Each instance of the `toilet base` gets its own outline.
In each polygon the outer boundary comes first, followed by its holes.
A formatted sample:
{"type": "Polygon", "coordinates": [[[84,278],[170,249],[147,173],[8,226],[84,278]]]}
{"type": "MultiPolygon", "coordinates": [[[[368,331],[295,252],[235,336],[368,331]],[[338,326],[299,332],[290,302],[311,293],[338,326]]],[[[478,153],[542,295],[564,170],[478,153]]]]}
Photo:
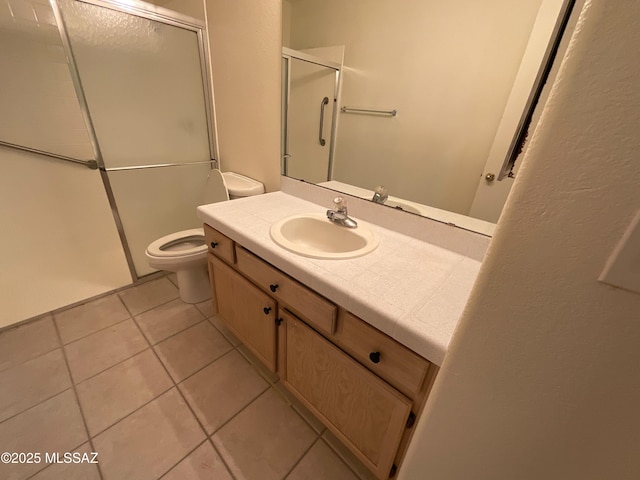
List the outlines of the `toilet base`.
{"type": "Polygon", "coordinates": [[[178,282],[179,293],[181,300],[187,303],[193,304],[202,302],[211,298],[212,291],[210,285],[207,267],[206,265],[198,265],[192,268],[178,270],[176,273],[178,282]]]}

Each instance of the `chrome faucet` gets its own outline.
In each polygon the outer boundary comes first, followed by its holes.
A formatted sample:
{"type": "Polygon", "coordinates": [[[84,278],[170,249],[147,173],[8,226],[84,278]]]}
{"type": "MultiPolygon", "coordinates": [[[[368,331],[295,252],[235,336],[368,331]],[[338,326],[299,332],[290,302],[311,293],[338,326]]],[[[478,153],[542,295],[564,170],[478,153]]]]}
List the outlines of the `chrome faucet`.
{"type": "Polygon", "coordinates": [[[346,202],[343,197],[338,196],[333,199],[334,209],[327,210],[326,214],[328,219],[334,223],[341,226],[349,228],[357,228],[357,222],[348,216],[346,202]]]}
{"type": "Polygon", "coordinates": [[[375,189],[372,201],[376,203],[383,204],[387,201],[388,197],[387,190],[384,186],[380,185],[375,188],[375,189]]]}

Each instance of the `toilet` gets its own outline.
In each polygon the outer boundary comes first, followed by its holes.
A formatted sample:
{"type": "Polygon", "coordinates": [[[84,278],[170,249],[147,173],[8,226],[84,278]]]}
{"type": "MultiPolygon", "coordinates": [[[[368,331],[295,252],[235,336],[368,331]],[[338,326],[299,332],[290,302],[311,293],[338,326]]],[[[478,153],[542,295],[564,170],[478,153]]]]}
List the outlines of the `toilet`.
{"type": "MultiPolygon", "coordinates": [[[[206,263],[207,249],[203,228],[195,228],[174,233],[161,237],[150,244],[145,252],[150,266],[156,269],[176,272],[178,281],[180,298],[187,303],[197,303],[205,301],[211,297],[211,291],[206,263]]],[[[214,169],[209,174],[205,187],[203,204],[207,204],[256,195],[264,193],[264,185],[257,181],[233,172],[222,173],[214,169]]]]}

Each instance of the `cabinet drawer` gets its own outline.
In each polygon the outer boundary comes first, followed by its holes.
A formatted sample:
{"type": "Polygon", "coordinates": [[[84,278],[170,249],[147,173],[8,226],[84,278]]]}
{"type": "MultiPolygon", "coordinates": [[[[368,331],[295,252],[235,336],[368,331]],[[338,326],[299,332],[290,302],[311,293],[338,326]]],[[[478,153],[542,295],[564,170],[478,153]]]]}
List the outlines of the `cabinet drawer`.
{"type": "Polygon", "coordinates": [[[347,311],[340,310],[333,340],[360,362],[409,397],[414,398],[419,392],[430,364],[429,362],[386,335],[347,311]]]}
{"type": "Polygon", "coordinates": [[[236,246],[237,266],[239,270],[253,280],[259,287],[268,292],[295,313],[305,319],[316,328],[328,334],[332,334],[335,328],[335,322],[337,311],[336,306],[317,294],[255,256],[243,248],[236,246]]]}
{"type": "Polygon", "coordinates": [[[235,257],[234,242],[229,238],[208,225],[204,224],[205,237],[209,252],[231,264],[235,263],[235,257]]]}
{"type": "Polygon", "coordinates": [[[284,313],[284,363],[281,374],[285,386],[291,391],[339,437],[380,479],[387,479],[410,412],[412,402],[300,321],[284,313]]]}

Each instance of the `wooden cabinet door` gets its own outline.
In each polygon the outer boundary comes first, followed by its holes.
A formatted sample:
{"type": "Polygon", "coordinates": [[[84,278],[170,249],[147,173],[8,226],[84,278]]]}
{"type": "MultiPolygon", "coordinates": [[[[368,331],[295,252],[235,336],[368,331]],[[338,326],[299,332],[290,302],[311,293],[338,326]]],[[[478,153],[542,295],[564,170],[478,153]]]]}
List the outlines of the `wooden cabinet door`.
{"type": "Polygon", "coordinates": [[[285,312],[280,312],[284,320],[284,352],[281,357],[280,375],[285,385],[343,441],[380,479],[387,479],[410,412],[411,401],[358,363],[299,320],[285,312]]]}
{"type": "Polygon", "coordinates": [[[252,284],[231,268],[212,255],[209,255],[209,268],[212,273],[213,287],[218,314],[232,332],[268,367],[275,372],[276,368],[276,331],[277,327],[275,322],[277,310],[275,301],[252,284]]]}

